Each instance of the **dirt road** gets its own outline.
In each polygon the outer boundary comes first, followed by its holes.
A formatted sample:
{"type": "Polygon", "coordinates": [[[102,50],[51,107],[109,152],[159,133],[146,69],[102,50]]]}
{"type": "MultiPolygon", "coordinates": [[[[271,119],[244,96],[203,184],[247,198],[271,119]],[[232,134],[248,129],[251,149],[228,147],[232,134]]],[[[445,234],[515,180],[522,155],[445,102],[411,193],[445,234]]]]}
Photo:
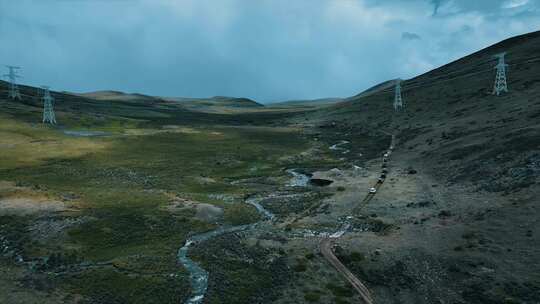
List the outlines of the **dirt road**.
{"type": "MultiPolygon", "coordinates": [[[[340,237],[325,237],[320,244],[320,250],[323,255],[338,272],[342,274],[358,293],[365,304],[372,304],[373,302],[370,292],[366,286],[344,265],[340,261],[334,254],[332,249],[334,241],[340,237]]],[[[370,191],[355,209],[353,212],[355,214],[375,196],[376,192],[372,192],[370,191]]],[[[392,135],[391,143],[387,151],[384,153],[383,164],[387,162],[395,146],[395,136],[392,135]]],[[[374,185],[374,187],[378,192],[384,181],[384,178],[374,185]]]]}
{"type": "Polygon", "coordinates": [[[334,239],[330,238],[326,238],[321,241],[320,248],[321,252],[325,258],[329,261],[336,270],[341,273],[359,294],[365,304],[372,304],[373,302],[371,295],[369,291],[365,285],[344,266],[334,254],[332,248],[334,239]]]}

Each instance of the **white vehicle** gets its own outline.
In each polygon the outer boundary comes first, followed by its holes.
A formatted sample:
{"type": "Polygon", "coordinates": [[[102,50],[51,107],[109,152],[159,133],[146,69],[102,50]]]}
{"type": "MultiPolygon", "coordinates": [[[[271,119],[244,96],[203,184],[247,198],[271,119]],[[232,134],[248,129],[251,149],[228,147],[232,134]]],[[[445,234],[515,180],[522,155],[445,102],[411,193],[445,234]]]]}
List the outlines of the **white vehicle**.
{"type": "Polygon", "coordinates": [[[369,189],[369,193],[376,193],[377,192],[376,188],[373,187],[369,189]]]}

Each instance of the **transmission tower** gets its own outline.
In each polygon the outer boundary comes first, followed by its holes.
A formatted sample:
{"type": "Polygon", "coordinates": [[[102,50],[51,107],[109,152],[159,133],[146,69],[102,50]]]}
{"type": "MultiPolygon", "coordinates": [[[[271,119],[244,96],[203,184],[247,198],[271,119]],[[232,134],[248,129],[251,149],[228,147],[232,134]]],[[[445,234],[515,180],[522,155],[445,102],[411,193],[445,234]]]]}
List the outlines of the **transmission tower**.
{"type": "Polygon", "coordinates": [[[50,94],[49,87],[45,86],[42,86],[43,90],[43,98],[42,98],[44,103],[43,118],[43,123],[57,124],[56,123],[55,115],[54,111],[53,106],[54,99],[50,94]]]}
{"type": "Polygon", "coordinates": [[[9,73],[3,76],[8,77],[9,81],[9,90],[8,97],[14,99],[21,99],[21,97],[16,81],[16,79],[20,77],[21,76],[17,75],[17,70],[21,68],[20,67],[14,66],[5,66],[9,69],[9,73]]]}
{"type": "Polygon", "coordinates": [[[496,67],[495,68],[497,71],[496,76],[493,93],[499,96],[501,92],[508,92],[507,83],[506,71],[507,71],[508,64],[505,63],[505,58],[506,52],[505,52],[495,55],[495,58],[498,58],[498,63],[496,67]]]}
{"type": "Polygon", "coordinates": [[[394,106],[395,111],[400,111],[403,107],[403,103],[401,91],[401,81],[399,78],[396,82],[395,89],[395,97],[393,106],[394,106]]]}

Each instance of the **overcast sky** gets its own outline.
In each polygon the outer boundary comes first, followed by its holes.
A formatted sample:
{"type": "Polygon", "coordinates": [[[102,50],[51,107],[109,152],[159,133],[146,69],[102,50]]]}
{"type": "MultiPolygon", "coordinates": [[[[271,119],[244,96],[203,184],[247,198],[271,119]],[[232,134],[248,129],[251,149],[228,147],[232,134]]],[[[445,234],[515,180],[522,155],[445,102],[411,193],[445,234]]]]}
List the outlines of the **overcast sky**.
{"type": "Polygon", "coordinates": [[[49,85],[55,90],[83,92],[108,89],[162,96],[207,97],[217,95],[247,97],[263,102],[326,97],[348,97],[387,79],[412,77],[506,38],[540,29],[540,0],[149,0],[145,1],[131,0],[0,0],[0,63],[23,66],[21,83],[32,85],[49,85]]]}

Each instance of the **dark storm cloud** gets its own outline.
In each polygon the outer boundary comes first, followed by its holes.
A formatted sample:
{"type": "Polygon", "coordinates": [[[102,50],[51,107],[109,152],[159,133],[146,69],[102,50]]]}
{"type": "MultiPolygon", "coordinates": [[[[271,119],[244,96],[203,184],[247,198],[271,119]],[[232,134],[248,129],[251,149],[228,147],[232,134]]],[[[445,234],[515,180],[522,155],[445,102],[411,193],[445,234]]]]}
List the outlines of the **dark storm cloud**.
{"type": "Polygon", "coordinates": [[[23,83],[34,85],[48,84],[58,90],[85,91],[112,89],[156,95],[181,96],[209,96],[218,95],[243,96],[265,101],[352,95],[365,88],[387,79],[408,78],[510,36],[538,29],[540,25],[539,0],[489,0],[479,1],[457,0],[438,1],[426,0],[320,0],[259,0],[206,0],[42,1],[22,1],[0,0],[0,63],[22,65],[23,83]],[[423,38],[413,44],[402,41],[415,35],[423,38]]]}
{"type": "Polygon", "coordinates": [[[421,38],[418,34],[407,32],[403,32],[402,35],[402,39],[405,40],[420,40],[421,38]]]}
{"type": "Polygon", "coordinates": [[[441,5],[445,0],[431,0],[431,1],[433,5],[433,10],[432,15],[435,16],[436,16],[441,5]]]}

